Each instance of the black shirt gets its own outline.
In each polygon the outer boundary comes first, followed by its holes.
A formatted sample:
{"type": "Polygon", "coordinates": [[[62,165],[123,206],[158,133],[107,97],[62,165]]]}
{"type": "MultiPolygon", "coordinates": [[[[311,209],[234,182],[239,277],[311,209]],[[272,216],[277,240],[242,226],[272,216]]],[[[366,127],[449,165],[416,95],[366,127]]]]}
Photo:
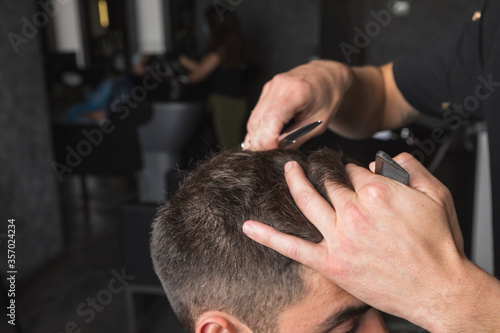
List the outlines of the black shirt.
{"type": "Polygon", "coordinates": [[[483,0],[476,2],[461,16],[436,36],[428,45],[416,52],[396,60],[393,69],[396,84],[408,102],[419,111],[437,116],[454,128],[458,128],[466,120],[486,120],[489,138],[492,185],[493,222],[495,257],[495,274],[500,277],[500,78],[500,0],[483,0]]]}
{"type": "Polygon", "coordinates": [[[210,79],[211,87],[210,91],[213,93],[236,98],[241,98],[245,96],[245,79],[243,70],[235,67],[225,68],[218,67],[212,75],[210,79]]]}

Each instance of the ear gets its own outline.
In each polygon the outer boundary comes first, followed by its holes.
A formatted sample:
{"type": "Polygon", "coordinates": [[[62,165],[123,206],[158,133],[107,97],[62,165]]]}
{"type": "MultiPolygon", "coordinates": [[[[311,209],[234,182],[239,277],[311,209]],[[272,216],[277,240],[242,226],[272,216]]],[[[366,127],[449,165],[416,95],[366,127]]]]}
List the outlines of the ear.
{"type": "Polygon", "coordinates": [[[212,311],[203,314],[199,319],[196,328],[196,333],[251,333],[247,326],[243,324],[237,319],[225,313],[220,312],[216,311],[212,311]]]}
{"type": "Polygon", "coordinates": [[[201,322],[196,328],[196,333],[232,333],[230,330],[230,324],[226,319],[219,317],[209,317],[201,322]]]}

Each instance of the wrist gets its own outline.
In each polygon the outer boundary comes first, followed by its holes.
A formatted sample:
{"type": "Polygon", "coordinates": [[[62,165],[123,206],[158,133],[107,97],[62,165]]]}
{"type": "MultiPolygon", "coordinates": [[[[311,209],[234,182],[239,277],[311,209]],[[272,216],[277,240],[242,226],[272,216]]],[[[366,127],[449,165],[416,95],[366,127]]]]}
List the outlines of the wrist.
{"type": "Polygon", "coordinates": [[[347,85],[340,105],[335,117],[331,119],[329,128],[342,136],[353,139],[362,139],[367,138],[380,129],[383,118],[383,110],[385,98],[384,79],[380,69],[372,66],[356,67],[349,67],[344,65],[345,76],[347,85]]]}
{"type": "Polygon", "coordinates": [[[449,273],[444,282],[432,292],[433,299],[429,301],[428,305],[425,310],[421,326],[433,332],[496,332],[500,331],[500,281],[483,270],[467,259],[463,257],[456,270],[449,273]]]}
{"type": "Polygon", "coordinates": [[[317,73],[317,77],[315,80],[311,80],[315,85],[312,90],[316,92],[316,101],[318,109],[323,109],[329,116],[324,122],[331,125],[347,93],[351,88],[355,78],[353,70],[348,66],[339,62],[328,60],[315,60],[306,65],[312,67],[311,73],[317,73]]]}
{"type": "Polygon", "coordinates": [[[313,66],[317,66],[319,67],[328,74],[325,80],[326,80],[329,86],[329,92],[336,92],[339,94],[344,95],[351,87],[353,83],[354,79],[354,73],[351,67],[347,65],[340,62],[329,60],[312,60],[309,64],[313,66]]]}

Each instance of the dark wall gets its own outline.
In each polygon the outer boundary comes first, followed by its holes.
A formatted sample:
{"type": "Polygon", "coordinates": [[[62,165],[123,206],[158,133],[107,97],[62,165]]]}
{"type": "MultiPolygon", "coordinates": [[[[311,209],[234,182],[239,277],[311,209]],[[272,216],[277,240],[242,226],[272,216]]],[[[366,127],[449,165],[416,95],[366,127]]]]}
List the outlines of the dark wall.
{"type": "Polygon", "coordinates": [[[440,1],[424,0],[417,0],[399,1],[408,3],[410,7],[409,13],[404,15],[398,15],[391,6],[398,1],[392,0],[369,0],[343,1],[321,0],[321,53],[322,57],[356,65],[364,64],[381,65],[421,47],[457,16],[461,14],[470,4],[470,0],[444,0],[440,1]],[[359,33],[357,29],[366,35],[368,39],[358,39],[359,33]],[[345,51],[352,47],[347,58],[342,50],[342,44],[345,51]],[[374,22],[379,27],[373,26],[374,22]],[[367,34],[368,29],[373,29],[367,34]]]}
{"type": "MultiPolygon", "coordinates": [[[[380,35],[373,39],[364,57],[365,62],[377,65],[383,64],[393,59],[422,47],[442,29],[450,23],[471,5],[471,0],[442,0],[438,1],[428,0],[414,0],[410,2],[410,12],[408,16],[404,17],[393,16],[391,21],[386,27],[382,29],[380,35]]],[[[387,5],[391,1],[379,0],[374,1],[362,0],[365,2],[364,9],[364,23],[374,19],[369,13],[371,9],[377,10],[387,9],[387,5]]]]}
{"type": "Polygon", "coordinates": [[[340,46],[344,43],[353,44],[353,39],[355,35],[353,28],[361,21],[362,15],[362,4],[358,1],[343,1],[321,0],[321,7],[320,14],[321,18],[320,39],[320,54],[321,58],[339,61],[353,65],[359,65],[362,60],[362,53],[349,53],[350,58],[348,62],[345,55],[340,46]]]}
{"type": "MultiPolygon", "coordinates": [[[[394,14],[391,6],[396,0],[367,0],[345,1],[323,0],[242,0],[228,2],[237,5],[227,10],[233,10],[240,16],[244,30],[250,59],[260,66],[260,71],[251,95],[252,103],[256,102],[263,84],[277,74],[304,63],[318,56],[357,65],[367,64],[381,65],[407,53],[412,52],[423,45],[470,5],[470,0],[445,0],[437,2],[430,0],[409,0],[410,10],[408,15],[399,16],[394,14]],[[347,59],[341,48],[342,42],[355,47],[356,27],[365,32],[366,24],[375,20],[372,11],[379,13],[383,11],[390,13],[389,23],[384,25],[376,35],[370,39],[366,46],[359,48],[359,53],[353,53],[351,59],[347,59]]],[[[196,0],[195,28],[200,52],[202,54],[206,38],[201,31],[204,9],[217,3],[223,11],[222,0],[196,0]]]]}
{"type": "MultiPolygon", "coordinates": [[[[320,0],[242,0],[240,1],[231,1],[230,3],[238,4],[233,9],[241,19],[249,57],[259,68],[258,76],[254,85],[254,90],[251,94],[252,102],[255,103],[263,84],[275,75],[307,62],[312,58],[319,55],[320,21],[320,0]]],[[[204,19],[204,12],[207,7],[219,3],[212,0],[199,0],[195,2],[196,8],[196,29],[201,53],[206,38],[201,32],[201,26],[204,19]]]]}
{"type": "MultiPolygon", "coordinates": [[[[23,28],[26,20],[33,23],[33,15],[36,9],[34,1],[26,0],[2,1],[0,5],[0,179],[0,233],[6,233],[7,219],[16,218],[16,258],[18,277],[22,279],[60,252],[63,247],[57,187],[50,166],[52,159],[49,124],[49,119],[42,68],[43,61],[40,40],[40,33],[33,29],[23,28]],[[14,41],[14,48],[9,37],[14,41]]],[[[0,253],[6,253],[7,239],[1,238],[0,253]]],[[[0,263],[1,270],[5,273],[5,258],[1,258],[0,263]]]]}

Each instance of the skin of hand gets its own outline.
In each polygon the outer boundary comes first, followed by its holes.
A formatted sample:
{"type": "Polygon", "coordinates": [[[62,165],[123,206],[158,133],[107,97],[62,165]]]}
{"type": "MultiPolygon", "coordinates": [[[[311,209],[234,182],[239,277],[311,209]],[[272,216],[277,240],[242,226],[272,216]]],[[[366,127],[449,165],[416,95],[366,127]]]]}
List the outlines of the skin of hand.
{"type": "Polygon", "coordinates": [[[284,125],[294,118],[294,123],[285,131],[289,132],[299,127],[321,119],[324,124],[288,147],[296,148],[311,138],[322,133],[328,128],[345,137],[356,139],[368,137],[377,131],[384,129],[396,128],[414,120],[418,113],[405,99],[397,87],[392,72],[392,63],[379,67],[351,67],[334,61],[318,60],[295,68],[288,72],[277,75],[265,85],[247,124],[247,134],[244,142],[245,149],[255,150],[275,149],[284,135],[280,135],[284,125]]]}
{"type": "Polygon", "coordinates": [[[260,150],[277,148],[283,126],[295,116],[295,125],[286,130],[289,132],[308,123],[319,120],[324,122],[317,129],[298,140],[298,144],[302,143],[313,136],[324,132],[329,121],[340,104],[345,93],[352,81],[352,77],[347,66],[337,63],[322,61],[315,61],[308,64],[297,67],[286,73],[276,75],[272,80],[265,84],[258,102],[251,115],[247,124],[248,133],[245,139],[245,147],[254,150],[260,150]]]}
{"type": "Polygon", "coordinates": [[[254,240],[314,269],[362,301],[388,313],[404,318],[432,332],[492,332],[500,330],[500,282],[470,262],[463,254],[463,241],[450,192],[417,161],[410,154],[401,154],[394,159],[411,174],[409,186],[370,172],[366,169],[350,164],[345,167],[355,190],[327,183],[328,194],[332,205],[319,195],[308,181],[297,162],[289,162],[285,167],[287,183],[298,207],[323,235],[325,240],[317,244],[281,233],[266,225],[255,221],[246,221],[242,230],[254,240]]]}

